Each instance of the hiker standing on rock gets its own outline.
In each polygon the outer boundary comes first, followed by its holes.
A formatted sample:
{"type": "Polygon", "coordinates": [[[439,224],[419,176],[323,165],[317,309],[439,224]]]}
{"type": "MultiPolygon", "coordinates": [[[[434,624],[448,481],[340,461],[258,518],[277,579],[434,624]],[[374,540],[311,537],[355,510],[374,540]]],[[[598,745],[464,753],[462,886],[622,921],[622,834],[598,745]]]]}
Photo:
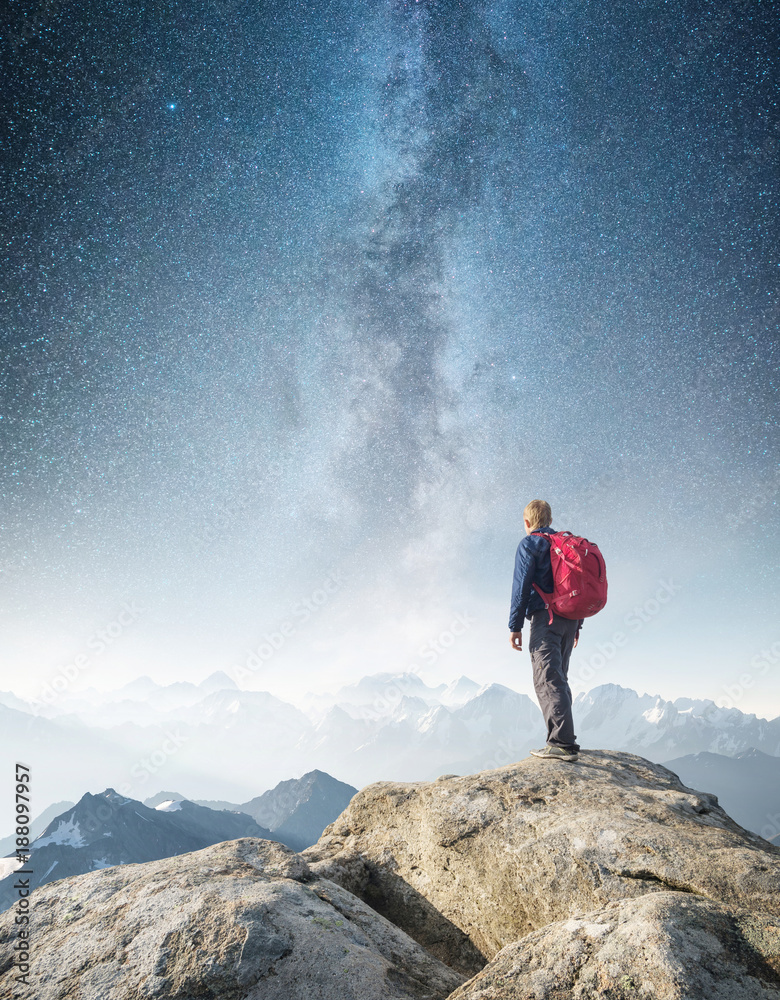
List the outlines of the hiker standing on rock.
{"type": "Polygon", "coordinates": [[[568,533],[556,533],[551,526],[552,517],[550,505],[546,501],[533,500],[526,506],[523,515],[526,537],[519,543],[516,555],[509,622],[512,649],[522,650],[522,627],[526,616],[531,622],[528,648],[532,662],[534,687],[547,728],[547,744],[543,749],[531,751],[534,756],[549,760],[577,761],[579,748],[574,731],[571,691],[568,682],[569,657],[577,644],[584,617],[594,614],[606,604],[606,576],[603,559],[596,545],[568,533]],[[554,551],[555,573],[551,556],[551,547],[554,551]]]}

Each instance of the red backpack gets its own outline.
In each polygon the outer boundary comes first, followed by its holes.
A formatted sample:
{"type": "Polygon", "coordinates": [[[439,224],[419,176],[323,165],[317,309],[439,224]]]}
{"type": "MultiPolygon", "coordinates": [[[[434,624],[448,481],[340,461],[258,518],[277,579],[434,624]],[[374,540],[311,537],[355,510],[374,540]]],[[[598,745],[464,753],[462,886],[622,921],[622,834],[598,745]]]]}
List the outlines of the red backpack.
{"type": "Polygon", "coordinates": [[[545,603],[545,608],[549,610],[549,624],[553,623],[553,612],[565,618],[578,620],[594,615],[605,606],[607,599],[607,580],[604,560],[598,546],[567,531],[549,533],[533,532],[549,540],[553,580],[553,593],[545,594],[536,583],[532,585],[545,603]]]}

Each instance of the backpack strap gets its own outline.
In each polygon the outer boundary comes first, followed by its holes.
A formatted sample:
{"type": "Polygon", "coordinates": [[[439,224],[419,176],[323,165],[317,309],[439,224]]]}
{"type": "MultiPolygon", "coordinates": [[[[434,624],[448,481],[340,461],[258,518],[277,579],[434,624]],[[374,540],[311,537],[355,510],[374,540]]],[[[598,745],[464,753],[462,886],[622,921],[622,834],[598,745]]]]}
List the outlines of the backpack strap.
{"type": "MultiPolygon", "coordinates": [[[[548,594],[542,591],[540,587],[534,582],[532,586],[543,601],[545,609],[549,611],[549,619],[548,624],[552,626],[553,620],[553,612],[550,605],[553,595],[552,593],[548,594]]],[[[551,546],[550,535],[557,533],[555,532],[531,532],[530,534],[536,537],[546,538],[551,546]]]]}
{"type": "Polygon", "coordinates": [[[550,606],[550,602],[554,594],[545,594],[535,582],[533,587],[544,602],[545,610],[548,610],[549,614],[549,619],[548,624],[552,626],[553,620],[553,612],[550,606]]]}

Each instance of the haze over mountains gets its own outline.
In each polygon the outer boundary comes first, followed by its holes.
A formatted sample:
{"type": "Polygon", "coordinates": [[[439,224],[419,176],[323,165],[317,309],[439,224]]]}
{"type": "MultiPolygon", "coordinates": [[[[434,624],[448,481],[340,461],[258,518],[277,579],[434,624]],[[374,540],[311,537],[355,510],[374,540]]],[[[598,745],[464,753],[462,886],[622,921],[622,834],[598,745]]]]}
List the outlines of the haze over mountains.
{"type": "MultiPolygon", "coordinates": [[[[12,695],[0,694],[0,723],[9,746],[22,746],[35,775],[35,815],[52,802],[80,798],[86,789],[114,788],[120,796],[142,800],[162,788],[174,789],[189,799],[245,803],[262,789],[317,768],[358,788],[377,780],[427,780],[444,773],[470,773],[519,760],[544,740],[541,716],[534,700],[498,683],[480,687],[467,678],[431,688],[415,673],[372,675],[329,696],[308,696],[298,708],[267,693],[240,690],[226,674],[214,674],[201,684],[179,683],[163,687],[144,677],[115,692],[69,692],[35,707],[12,695]]],[[[686,699],[670,701],[615,685],[603,685],[577,697],[574,711],[578,736],[584,747],[627,750],[661,763],[704,751],[730,757],[752,748],[773,757],[780,755],[780,719],[766,720],[706,701],[686,699]]]]}
{"type": "Polygon", "coordinates": [[[780,844],[780,759],[752,748],[730,757],[704,751],[666,762],[666,766],[677,774],[686,785],[716,792],[722,808],[741,825],[776,844],[780,844]]]}

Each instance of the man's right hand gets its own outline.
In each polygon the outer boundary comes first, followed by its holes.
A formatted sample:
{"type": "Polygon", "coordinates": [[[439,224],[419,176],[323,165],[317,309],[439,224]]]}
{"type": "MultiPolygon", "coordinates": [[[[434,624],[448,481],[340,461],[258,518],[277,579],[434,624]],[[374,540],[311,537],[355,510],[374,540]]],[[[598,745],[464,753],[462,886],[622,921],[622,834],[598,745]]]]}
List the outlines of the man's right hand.
{"type": "Polygon", "coordinates": [[[511,644],[513,649],[520,651],[522,650],[522,632],[510,632],[510,638],[511,644]]]}

